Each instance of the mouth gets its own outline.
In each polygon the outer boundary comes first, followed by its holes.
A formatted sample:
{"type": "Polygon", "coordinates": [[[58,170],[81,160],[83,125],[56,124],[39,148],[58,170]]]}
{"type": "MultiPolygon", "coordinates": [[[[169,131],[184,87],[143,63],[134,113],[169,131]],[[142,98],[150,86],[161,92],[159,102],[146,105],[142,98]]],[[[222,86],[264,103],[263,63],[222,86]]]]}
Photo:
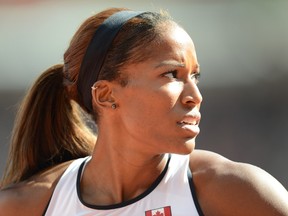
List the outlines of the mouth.
{"type": "Polygon", "coordinates": [[[197,125],[200,123],[198,121],[195,120],[191,121],[182,121],[177,123],[182,126],[185,125],[197,125]]]}
{"type": "Polygon", "coordinates": [[[192,115],[188,115],[184,116],[184,118],[180,121],[176,123],[181,126],[187,125],[198,126],[201,118],[200,114],[190,114],[192,115]]]}

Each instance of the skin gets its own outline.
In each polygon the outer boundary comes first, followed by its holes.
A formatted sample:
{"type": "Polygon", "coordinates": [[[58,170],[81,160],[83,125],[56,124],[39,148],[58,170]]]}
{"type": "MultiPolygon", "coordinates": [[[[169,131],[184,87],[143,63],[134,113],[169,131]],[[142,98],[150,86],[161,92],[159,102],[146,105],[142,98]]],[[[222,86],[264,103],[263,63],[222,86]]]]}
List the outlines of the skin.
{"type": "MultiPolygon", "coordinates": [[[[150,59],[141,63],[127,65],[123,71],[129,78],[128,86],[122,87],[116,82],[98,81],[92,90],[93,105],[99,112],[99,133],[93,154],[84,171],[81,183],[81,194],[84,201],[91,204],[106,205],[122,202],[133,198],[144,192],[155,180],[163,170],[167,161],[167,153],[190,154],[190,167],[192,171],[198,199],[205,215],[265,215],[288,215],[288,193],[280,183],[266,172],[254,166],[246,164],[233,162],[217,154],[207,151],[195,150],[195,139],[199,132],[200,108],[202,97],[197,86],[197,75],[200,71],[193,42],[186,32],[173,24],[163,26],[163,33],[160,43],[152,46],[151,50],[157,50],[150,59]],[[111,104],[117,104],[116,110],[111,108],[111,104]]],[[[35,176],[28,180],[1,191],[0,196],[0,212],[5,212],[5,215],[31,215],[31,211],[37,215],[41,215],[47,204],[55,185],[70,162],[67,162],[35,176]]]]}

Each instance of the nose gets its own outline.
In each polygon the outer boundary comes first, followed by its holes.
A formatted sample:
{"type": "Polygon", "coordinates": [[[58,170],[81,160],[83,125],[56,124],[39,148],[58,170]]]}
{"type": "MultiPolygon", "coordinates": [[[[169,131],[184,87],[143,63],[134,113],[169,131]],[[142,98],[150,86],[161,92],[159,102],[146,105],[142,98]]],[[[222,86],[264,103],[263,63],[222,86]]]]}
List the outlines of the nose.
{"type": "Polygon", "coordinates": [[[182,103],[187,106],[195,106],[200,105],[203,99],[199,89],[197,85],[194,80],[190,80],[184,84],[184,88],[182,98],[182,103]]]}

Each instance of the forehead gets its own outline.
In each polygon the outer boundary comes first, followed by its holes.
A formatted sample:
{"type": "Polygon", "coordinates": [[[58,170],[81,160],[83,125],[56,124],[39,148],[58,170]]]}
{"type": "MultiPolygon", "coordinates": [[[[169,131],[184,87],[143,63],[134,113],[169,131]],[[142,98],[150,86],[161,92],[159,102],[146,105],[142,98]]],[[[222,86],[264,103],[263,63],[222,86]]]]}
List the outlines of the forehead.
{"type": "Polygon", "coordinates": [[[179,43],[185,43],[189,42],[193,43],[192,40],[187,32],[175,22],[166,22],[159,26],[158,30],[159,32],[159,38],[164,42],[168,40],[171,40],[176,41],[179,43]]]}
{"type": "Polygon", "coordinates": [[[186,67],[190,70],[197,70],[199,66],[197,60],[195,48],[192,40],[185,30],[175,24],[162,25],[158,29],[159,32],[156,39],[151,43],[146,45],[146,46],[143,50],[147,58],[140,62],[128,64],[128,68],[135,72],[135,75],[140,74],[133,69],[136,65],[143,69],[151,70],[164,66],[162,67],[176,66],[186,67]]]}
{"type": "Polygon", "coordinates": [[[172,23],[173,24],[164,25],[162,30],[159,35],[159,45],[158,43],[159,48],[163,48],[162,49],[174,54],[180,52],[186,52],[188,51],[195,52],[195,49],[193,41],[185,30],[177,25],[172,23]]]}
{"type": "Polygon", "coordinates": [[[124,67],[130,64],[135,64],[143,62],[153,58],[158,57],[166,52],[176,51],[176,49],[180,50],[183,46],[185,44],[190,50],[194,50],[194,45],[189,35],[182,28],[178,26],[178,24],[170,20],[165,20],[165,21],[157,23],[150,32],[144,32],[139,34],[137,40],[131,41],[134,45],[132,44],[128,53],[128,57],[127,61],[123,62],[122,66],[124,67]]]}
{"type": "Polygon", "coordinates": [[[154,62],[156,64],[163,61],[164,62],[174,61],[185,65],[188,64],[191,66],[194,65],[193,67],[197,67],[198,64],[196,54],[194,43],[188,34],[184,29],[180,27],[176,24],[172,23],[173,24],[166,24],[160,27],[159,30],[158,38],[150,45],[146,47],[146,51],[149,56],[150,63],[154,62]]]}

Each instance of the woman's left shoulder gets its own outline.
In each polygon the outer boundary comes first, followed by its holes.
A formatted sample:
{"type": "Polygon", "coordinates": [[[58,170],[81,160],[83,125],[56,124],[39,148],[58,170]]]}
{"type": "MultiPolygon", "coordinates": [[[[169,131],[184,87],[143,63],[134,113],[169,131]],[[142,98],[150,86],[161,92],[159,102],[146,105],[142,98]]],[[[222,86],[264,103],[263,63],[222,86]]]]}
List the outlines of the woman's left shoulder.
{"type": "Polygon", "coordinates": [[[278,215],[288,215],[288,192],[277,180],[264,170],[258,167],[249,164],[236,162],[230,160],[218,154],[209,151],[199,150],[194,150],[190,157],[190,168],[192,172],[196,191],[200,205],[205,215],[278,215]]]}

